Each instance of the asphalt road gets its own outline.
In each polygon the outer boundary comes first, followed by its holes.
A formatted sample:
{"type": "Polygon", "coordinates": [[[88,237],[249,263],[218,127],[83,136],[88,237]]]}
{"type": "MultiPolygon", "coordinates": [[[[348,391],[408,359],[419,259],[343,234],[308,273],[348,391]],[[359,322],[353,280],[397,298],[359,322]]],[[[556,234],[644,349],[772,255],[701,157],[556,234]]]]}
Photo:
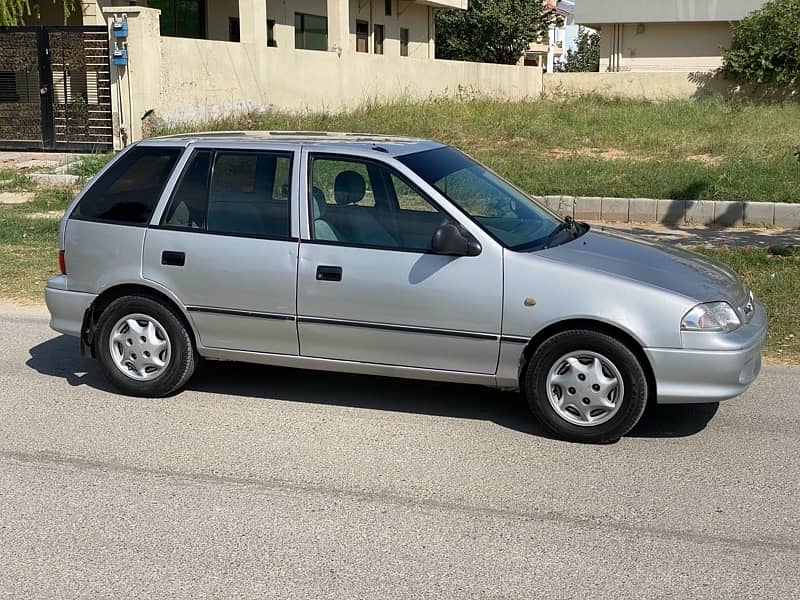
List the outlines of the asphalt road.
{"type": "Polygon", "coordinates": [[[611,446],[581,446],[548,439],[526,413],[517,396],[476,388],[208,362],[183,394],[167,400],[130,399],[110,392],[93,362],[80,357],[76,340],[51,333],[40,311],[14,311],[0,311],[0,598],[200,598],[204,597],[301,598],[800,598],[800,397],[800,370],[769,366],[746,396],[723,404],[655,409],[632,435],[611,446]]]}

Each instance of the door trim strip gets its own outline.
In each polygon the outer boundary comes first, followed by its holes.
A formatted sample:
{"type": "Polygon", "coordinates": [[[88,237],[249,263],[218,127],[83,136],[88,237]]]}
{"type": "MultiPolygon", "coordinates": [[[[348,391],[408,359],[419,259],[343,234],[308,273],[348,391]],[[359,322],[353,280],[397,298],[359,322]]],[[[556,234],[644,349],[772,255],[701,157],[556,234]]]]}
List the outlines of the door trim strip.
{"type": "Polygon", "coordinates": [[[519,344],[527,344],[530,340],[530,338],[519,336],[505,335],[501,335],[501,341],[503,342],[519,344]]]}
{"type": "Polygon", "coordinates": [[[526,338],[513,336],[500,336],[495,334],[423,327],[378,323],[320,317],[302,316],[297,317],[286,314],[202,306],[187,306],[186,310],[190,312],[225,315],[277,320],[295,321],[302,323],[339,326],[392,331],[404,333],[415,333],[472,339],[476,339],[525,344],[530,340],[526,338]]]}
{"type": "Polygon", "coordinates": [[[384,330],[407,333],[419,333],[423,334],[497,341],[500,337],[495,334],[443,329],[387,324],[318,317],[300,316],[297,319],[299,323],[303,323],[327,325],[334,325],[370,329],[384,330]]]}
{"type": "Polygon", "coordinates": [[[214,307],[198,306],[187,306],[186,311],[191,312],[217,314],[255,318],[279,320],[295,321],[296,317],[292,315],[277,313],[272,313],[246,310],[230,309],[214,307]]]}

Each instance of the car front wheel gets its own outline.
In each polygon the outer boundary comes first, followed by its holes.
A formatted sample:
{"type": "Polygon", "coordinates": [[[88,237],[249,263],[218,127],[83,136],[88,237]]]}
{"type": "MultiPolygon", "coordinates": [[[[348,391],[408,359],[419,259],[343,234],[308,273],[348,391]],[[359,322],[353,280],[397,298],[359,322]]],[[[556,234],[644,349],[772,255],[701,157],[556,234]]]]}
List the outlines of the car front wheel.
{"type": "Polygon", "coordinates": [[[197,360],[191,337],[182,319],[170,308],[152,298],[143,296],[128,296],[113,301],[101,314],[95,336],[96,352],[105,375],[123,393],[134,396],[159,397],[170,395],[182,387],[193,374],[197,360]]]}
{"type": "Polygon", "coordinates": [[[645,410],[649,394],[647,377],[637,356],[624,344],[615,338],[606,334],[589,330],[571,330],[554,335],[539,346],[533,354],[526,368],[524,389],[527,401],[532,411],[545,427],[557,436],[568,441],[600,443],[614,441],[626,434],[637,424],[645,410]]]}

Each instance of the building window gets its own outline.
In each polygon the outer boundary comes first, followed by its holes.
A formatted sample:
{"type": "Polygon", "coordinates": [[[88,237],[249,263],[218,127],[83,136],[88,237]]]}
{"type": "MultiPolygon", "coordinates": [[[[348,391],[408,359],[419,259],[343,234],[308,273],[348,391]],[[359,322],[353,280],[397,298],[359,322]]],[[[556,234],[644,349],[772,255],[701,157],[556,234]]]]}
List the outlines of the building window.
{"type": "Polygon", "coordinates": [[[367,21],[361,20],[356,20],[356,51],[367,53],[369,50],[369,25],[367,21]]]}
{"type": "Polygon", "coordinates": [[[160,10],[160,27],[161,35],[178,37],[197,38],[204,38],[206,33],[205,23],[206,7],[205,0],[148,0],[148,7],[160,10]]]}
{"type": "Polygon", "coordinates": [[[277,44],[275,40],[274,33],[275,26],[276,22],[274,19],[267,19],[267,45],[270,47],[277,47],[277,44]]]}
{"type": "Polygon", "coordinates": [[[409,29],[405,28],[400,28],[400,55],[406,57],[409,55],[409,29]]]}
{"type": "Polygon", "coordinates": [[[300,13],[295,13],[295,48],[300,49],[319,50],[326,51],[328,48],[327,17],[300,13]]]}
{"type": "Polygon", "coordinates": [[[385,28],[383,24],[376,24],[374,27],[374,53],[383,55],[384,51],[385,28]]]}
{"type": "Polygon", "coordinates": [[[385,15],[387,16],[391,16],[392,14],[392,0],[385,0],[385,15]]]}
{"type": "Polygon", "coordinates": [[[229,34],[228,39],[232,42],[240,42],[240,19],[237,17],[229,17],[229,34]]]}

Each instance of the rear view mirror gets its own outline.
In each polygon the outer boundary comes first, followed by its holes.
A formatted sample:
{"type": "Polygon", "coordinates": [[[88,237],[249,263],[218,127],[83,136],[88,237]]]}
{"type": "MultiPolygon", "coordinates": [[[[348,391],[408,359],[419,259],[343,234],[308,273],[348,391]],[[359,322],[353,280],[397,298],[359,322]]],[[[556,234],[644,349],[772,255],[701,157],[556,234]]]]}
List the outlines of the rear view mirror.
{"type": "Polygon", "coordinates": [[[481,253],[482,248],[479,242],[466,232],[462,232],[455,224],[448,223],[436,229],[432,238],[432,249],[436,254],[456,256],[476,256],[481,253]]]}

